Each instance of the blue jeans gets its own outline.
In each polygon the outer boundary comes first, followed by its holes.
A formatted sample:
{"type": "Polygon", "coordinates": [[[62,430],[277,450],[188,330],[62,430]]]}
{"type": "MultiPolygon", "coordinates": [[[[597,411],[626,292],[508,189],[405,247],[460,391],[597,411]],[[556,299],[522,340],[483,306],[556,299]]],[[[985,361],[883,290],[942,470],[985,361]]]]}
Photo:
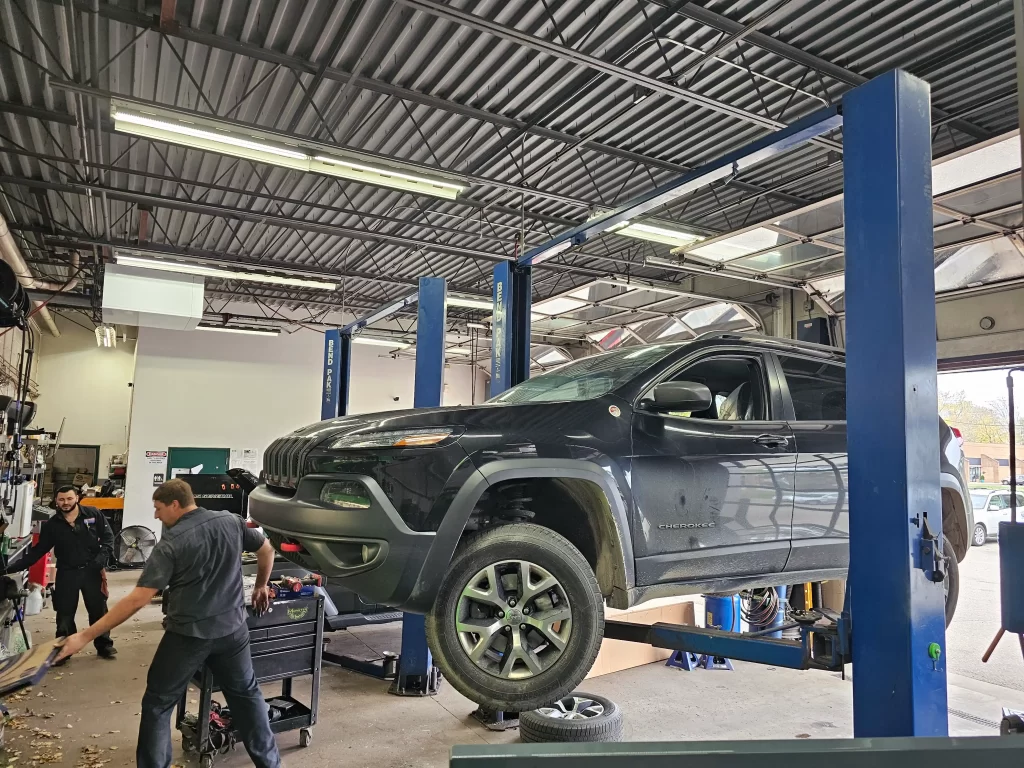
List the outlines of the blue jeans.
{"type": "Polygon", "coordinates": [[[244,625],[230,635],[214,639],[203,639],[165,632],[156,652],[148,674],[146,691],[143,698],[136,761],[137,768],[169,768],[172,756],[170,714],[183,695],[194,672],[204,664],[208,665],[230,708],[233,727],[238,731],[248,753],[257,768],[280,768],[281,762],[275,739],[270,727],[268,708],[254,676],[249,646],[249,629],[244,625]]]}

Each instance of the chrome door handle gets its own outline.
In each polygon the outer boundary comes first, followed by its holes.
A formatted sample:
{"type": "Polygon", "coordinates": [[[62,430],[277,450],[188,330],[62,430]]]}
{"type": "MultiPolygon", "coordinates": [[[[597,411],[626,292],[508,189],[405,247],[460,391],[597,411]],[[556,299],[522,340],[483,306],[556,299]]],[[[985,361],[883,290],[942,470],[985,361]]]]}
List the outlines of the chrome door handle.
{"type": "Polygon", "coordinates": [[[754,438],[754,441],[760,445],[773,448],[786,448],[789,444],[789,439],[785,436],[767,434],[754,438]]]}

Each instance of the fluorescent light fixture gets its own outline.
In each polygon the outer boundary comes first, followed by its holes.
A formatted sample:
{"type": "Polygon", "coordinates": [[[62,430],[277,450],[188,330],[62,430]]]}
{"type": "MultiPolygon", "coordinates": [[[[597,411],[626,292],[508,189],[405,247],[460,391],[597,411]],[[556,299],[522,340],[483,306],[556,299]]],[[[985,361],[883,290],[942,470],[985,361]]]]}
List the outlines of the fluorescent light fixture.
{"type": "Polygon", "coordinates": [[[472,322],[468,322],[467,325],[468,328],[482,330],[487,330],[487,326],[485,324],[472,322]]]}
{"type": "Polygon", "coordinates": [[[110,99],[110,113],[116,131],[133,135],[302,171],[318,173],[389,188],[453,200],[466,189],[466,185],[448,178],[421,175],[384,163],[377,165],[340,154],[330,154],[330,146],[309,142],[310,147],[289,137],[279,137],[273,132],[242,128],[223,121],[135,104],[128,100],[110,99]]]}
{"type": "Polygon", "coordinates": [[[448,305],[452,306],[476,309],[484,309],[489,310],[493,308],[493,302],[490,300],[478,298],[454,295],[449,295],[447,298],[448,305]]]}
{"type": "Polygon", "coordinates": [[[997,141],[980,148],[973,148],[948,159],[941,159],[932,166],[932,194],[938,195],[1017,170],[1021,168],[1020,142],[1017,136],[997,141]]]}
{"type": "Polygon", "coordinates": [[[170,272],[189,274],[220,279],[255,282],[285,286],[333,291],[338,288],[337,283],[307,279],[288,277],[265,273],[237,270],[228,270],[204,265],[147,258],[115,252],[115,262],[121,265],[170,272]]]}
{"type": "Polygon", "coordinates": [[[535,262],[550,258],[567,250],[573,246],[573,242],[570,240],[566,240],[545,249],[541,251],[532,257],[532,261],[535,262]]]}
{"type": "Polygon", "coordinates": [[[552,349],[537,359],[536,362],[542,365],[551,365],[566,362],[570,359],[566,353],[559,349],[552,349]]]}
{"type": "Polygon", "coordinates": [[[715,261],[729,261],[788,242],[791,239],[765,227],[757,227],[752,230],[718,240],[696,248],[688,249],[686,253],[715,261]]]}
{"type": "Polygon", "coordinates": [[[467,188],[455,183],[424,177],[384,168],[376,168],[342,158],[337,158],[324,155],[314,155],[310,167],[311,171],[413,192],[418,192],[448,199],[454,199],[467,188]]]}
{"type": "Polygon", "coordinates": [[[468,356],[472,354],[472,350],[461,347],[450,347],[445,350],[446,355],[468,356]]]}
{"type": "Polygon", "coordinates": [[[277,337],[280,333],[280,329],[264,329],[237,327],[204,325],[198,325],[195,329],[200,331],[219,332],[271,337],[277,337]]]}
{"type": "Polygon", "coordinates": [[[620,235],[642,240],[674,246],[685,246],[704,239],[702,236],[685,231],[639,223],[635,223],[616,230],[608,230],[620,235]]]}
{"type": "Polygon", "coordinates": [[[575,311],[588,306],[588,303],[567,297],[555,297],[533,305],[532,310],[537,313],[546,316],[563,314],[575,311]]]}
{"type": "Polygon", "coordinates": [[[101,325],[95,328],[95,336],[98,347],[111,348],[115,348],[117,343],[117,336],[115,326],[101,325]]]}
{"type": "Polygon", "coordinates": [[[412,344],[403,341],[379,337],[362,335],[359,335],[353,335],[352,339],[352,343],[357,344],[387,347],[393,349],[408,349],[412,344]]]}

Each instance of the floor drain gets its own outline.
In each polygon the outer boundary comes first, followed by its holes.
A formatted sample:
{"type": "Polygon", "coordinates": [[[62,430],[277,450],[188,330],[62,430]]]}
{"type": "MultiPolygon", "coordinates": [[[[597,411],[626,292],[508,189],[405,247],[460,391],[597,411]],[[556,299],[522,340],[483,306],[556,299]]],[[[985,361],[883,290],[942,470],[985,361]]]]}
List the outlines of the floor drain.
{"type": "Polygon", "coordinates": [[[997,730],[1000,728],[1000,723],[968,713],[963,711],[950,708],[948,711],[950,715],[984,726],[997,730]]]}

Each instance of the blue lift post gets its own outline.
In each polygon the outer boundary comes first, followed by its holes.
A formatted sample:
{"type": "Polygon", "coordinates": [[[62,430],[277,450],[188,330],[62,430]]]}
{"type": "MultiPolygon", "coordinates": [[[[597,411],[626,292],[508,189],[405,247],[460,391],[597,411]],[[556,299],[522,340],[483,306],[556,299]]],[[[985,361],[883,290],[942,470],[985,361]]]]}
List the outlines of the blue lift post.
{"type": "MultiPolygon", "coordinates": [[[[414,408],[436,407],[441,405],[443,395],[445,360],[445,338],[447,291],[446,282],[443,278],[423,277],[419,279],[419,297],[416,340],[414,408]]],[[[433,665],[425,634],[425,617],[419,614],[403,613],[401,653],[396,676],[389,689],[389,693],[408,696],[434,695],[438,692],[439,671],[433,665]]]]}
{"type": "Polygon", "coordinates": [[[852,595],[854,727],[855,737],[947,736],[947,701],[941,548],[942,512],[936,457],[938,446],[936,321],[931,182],[930,96],[926,82],[897,70],[878,77],[844,95],[844,176],[846,247],[847,396],[850,508],[850,591],[852,595]]]}
{"type": "Polygon", "coordinates": [[[532,297],[532,268],[525,263],[504,262],[496,265],[493,271],[492,371],[489,395],[493,397],[529,378],[530,366],[530,324],[532,297]]]}
{"type": "Polygon", "coordinates": [[[352,337],[351,333],[332,328],[325,333],[325,339],[321,420],[333,419],[340,415],[346,415],[348,409],[352,337]]]}

